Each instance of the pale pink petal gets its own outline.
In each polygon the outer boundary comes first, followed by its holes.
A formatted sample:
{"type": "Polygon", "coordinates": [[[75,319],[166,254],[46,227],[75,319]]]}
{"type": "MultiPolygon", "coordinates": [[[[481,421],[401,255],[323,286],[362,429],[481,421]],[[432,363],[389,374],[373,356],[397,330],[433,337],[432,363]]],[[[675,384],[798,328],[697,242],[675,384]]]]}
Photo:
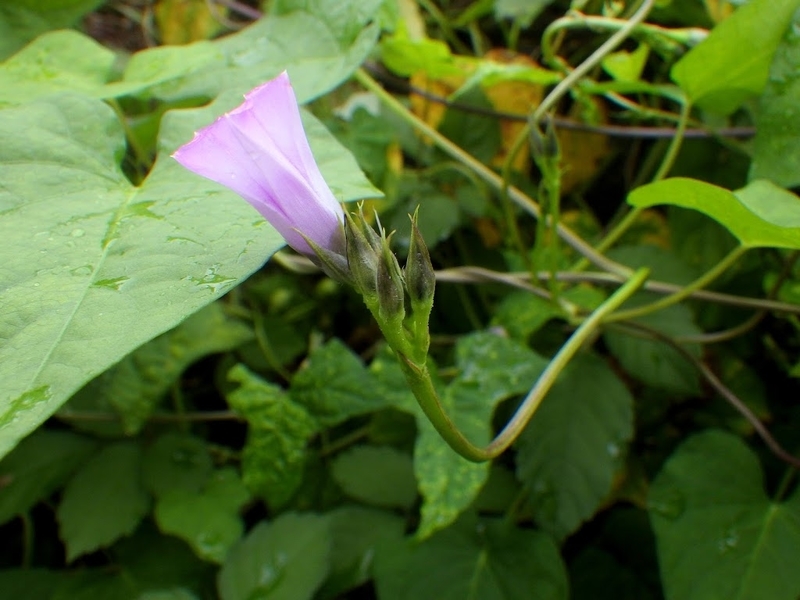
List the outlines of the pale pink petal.
{"type": "Polygon", "coordinates": [[[197,133],[192,141],[177,150],[173,156],[186,168],[232,189],[255,207],[279,232],[294,249],[306,254],[313,254],[303,235],[324,248],[337,251],[341,240],[342,209],[326,184],[314,160],[303,129],[294,93],[285,72],[247,94],[245,102],[197,133]]]}

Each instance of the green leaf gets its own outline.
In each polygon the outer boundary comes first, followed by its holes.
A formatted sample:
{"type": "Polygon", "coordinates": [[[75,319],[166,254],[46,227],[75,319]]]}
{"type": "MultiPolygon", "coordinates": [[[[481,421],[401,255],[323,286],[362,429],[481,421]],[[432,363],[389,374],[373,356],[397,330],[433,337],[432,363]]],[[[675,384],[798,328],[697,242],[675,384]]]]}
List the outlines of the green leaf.
{"type": "Polygon", "coordinates": [[[332,465],[332,477],[348,496],[368,504],[381,507],[409,509],[415,503],[417,496],[416,483],[412,461],[409,456],[390,447],[357,446],[337,456],[332,465]]]}
{"type": "MultiPolygon", "coordinates": [[[[0,177],[0,209],[4,286],[0,296],[7,318],[0,322],[0,447],[0,457],[49,416],[75,391],[140,345],[178,324],[181,320],[226,292],[262,265],[265,259],[284,242],[245,201],[223,188],[184,169],[167,155],[192,136],[192,132],[220,114],[217,104],[194,110],[172,111],[163,118],[159,156],[153,170],[140,188],[132,186],[117,164],[124,148],[124,134],[113,112],[102,103],[75,96],[58,96],[22,107],[0,111],[0,177]]],[[[342,167],[341,159],[319,165],[331,186],[349,193],[351,181],[364,181],[360,171],[330,171],[342,167]]],[[[347,154],[329,134],[309,139],[315,151],[329,144],[347,154]]]]}
{"type": "Polygon", "coordinates": [[[693,179],[671,178],[636,188],[628,197],[628,203],[641,209],[663,204],[674,205],[699,211],[722,224],[746,247],[774,247],[800,249],[800,227],[791,225],[800,219],[800,202],[791,194],[768,184],[754,182],[735,193],[716,186],[693,179]],[[782,226],[768,219],[777,219],[776,214],[789,220],[790,227],[782,226]],[[767,197],[777,205],[769,210],[762,201],[767,191],[767,197]]]}
{"type": "MultiPolygon", "coordinates": [[[[607,331],[602,335],[611,353],[631,376],[650,386],[685,396],[697,395],[700,391],[700,382],[698,370],[679,352],[658,339],[650,339],[619,331],[607,331]]],[[[702,334],[702,330],[694,323],[691,309],[685,305],[674,305],[634,320],[637,322],[672,337],[695,336],[702,334]]],[[[698,359],[703,351],[699,344],[683,344],[684,348],[698,359]]]]}
{"type": "Polygon", "coordinates": [[[569,597],[566,571],[558,551],[549,536],[540,532],[512,528],[499,521],[490,520],[477,522],[473,519],[462,519],[455,525],[438,533],[420,544],[410,541],[401,545],[380,546],[376,559],[376,586],[381,600],[441,600],[445,598],[463,600],[517,600],[525,598],[540,600],[565,600],[569,597]]]}
{"type": "Polygon", "coordinates": [[[27,42],[40,34],[52,29],[59,29],[77,24],[81,17],[103,4],[103,0],[19,0],[14,2],[5,2],[0,5],[0,60],[16,51],[27,42]]]}
{"type": "Polygon", "coordinates": [[[575,358],[562,373],[518,441],[517,475],[530,494],[530,500],[537,523],[557,539],[562,539],[574,531],[595,513],[610,491],[612,481],[628,442],[633,437],[633,398],[626,387],[602,359],[586,353],[575,358]]]}
{"type": "Polygon", "coordinates": [[[764,477],[756,455],[739,438],[727,433],[711,430],[691,437],[670,457],[652,485],[648,502],[652,523],[656,536],[661,574],[667,600],[703,600],[715,598],[727,598],[739,600],[793,600],[800,595],[800,572],[795,568],[800,560],[800,494],[796,491],[784,502],[772,501],[764,492],[764,477]]]}
{"type": "Polygon", "coordinates": [[[800,230],[800,197],[767,180],[753,180],[745,187],[734,192],[734,194],[739,201],[759,218],[766,222],[779,227],[800,230]]]}
{"type": "MultiPolygon", "coordinates": [[[[699,392],[699,373],[679,352],[661,341],[610,330],[604,333],[604,340],[613,356],[618,359],[628,374],[653,387],[684,395],[691,395],[699,392]]],[[[608,253],[609,257],[625,264],[634,270],[643,267],[649,268],[654,279],[685,286],[701,275],[698,270],[688,265],[671,252],[655,246],[619,246],[608,253]]],[[[695,325],[692,312],[686,305],[676,305],[635,320],[672,337],[693,336],[702,334],[702,330],[695,325]]],[[[624,304],[625,309],[640,306],[657,300],[659,296],[646,292],[640,292],[624,304]]],[[[701,355],[701,347],[697,344],[684,344],[684,348],[697,358],[701,355]]]]}
{"type": "Polygon", "coordinates": [[[142,478],[145,488],[158,498],[174,489],[185,490],[191,492],[199,491],[205,484],[213,469],[212,461],[205,440],[185,433],[172,432],[162,435],[148,447],[144,455],[142,467],[142,478]]]}
{"type": "Polygon", "coordinates": [[[71,30],[46,33],[0,65],[0,106],[20,104],[50,93],[68,90],[98,97],[108,78],[115,61],[114,53],[89,37],[71,30]]]}
{"type": "Polygon", "coordinates": [[[215,473],[202,491],[198,492],[183,488],[174,488],[159,498],[154,511],[154,517],[161,531],[184,539],[200,558],[221,564],[232,546],[241,536],[244,531],[244,524],[238,513],[243,504],[249,500],[249,494],[233,469],[224,469],[215,473]]]}
{"type": "Polygon", "coordinates": [[[102,410],[110,408],[121,416],[123,431],[126,435],[133,435],[139,432],[159,402],[179,378],[187,367],[207,355],[229,351],[252,339],[253,333],[250,327],[239,321],[228,316],[221,303],[213,303],[191,316],[175,328],[140,347],[80,390],[68,403],[66,410],[102,410]]]}
{"type": "Polygon", "coordinates": [[[642,42],[632,53],[624,50],[609,54],[601,63],[604,70],[616,80],[621,81],[638,81],[646,64],[649,53],[649,46],[642,42]]]}
{"type": "Polygon", "coordinates": [[[307,366],[296,373],[291,383],[290,394],[293,400],[307,409],[323,426],[328,427],[340,423],[353,416],[373,411],[390,405],[380,393],[376,393],[378,386],[371,381],[372,377],[358,357],[339,340],[335,338],[311,352],[307,366]]]}
{"type": "Polygon", "coordinates": [[[714,28],[707,39],[694,48],[672,67],[671,77],[684,91],[692,102],[705,109],[723,114],[730,114],[745,100],[760,93],[767,82],[773,56],[791,20],[792,13],[800,6],[800,0],[751,0],[714,28]]]}
{"type": "Polygon", "coordinates": [[[378,10],[374,2],[348,13],[345,18],[329,19],[328,15],[335,12],[344,17],[341,3],[331,0],[322,0],[310,8],[294,2],[281,14],[258,20],[241,31],[212,42],[203,41],[184,46],[157,47],[135,53],[126,66],[121,80],[111,83],[114,54],[85,36],[74,32],[50,32],[39,38],[0,68],[0,105],[21,103],[55,91],[79,91],[98,98],[107,98],[134,95],[144,98],[155,97],[170,101],[191,98],[213,98],[226,92],[240,99],[242,94],[284,70],[288,70],[299,101],[304,103],[333,89],[348,77],[365,59],[376,42],[378,27],[370,21],[378,10]]]}
{"type": "Polygon", "coordinates": [[[154,86],[185,78],[194,72],[222,61],[224,57],[212,42],[199,42],[184,46],[157,47],[135,53],[127,62],[122,81],[110,81],[116,74],[114,69],[117,59],[115,53],[83,34],[68,29],[43,34],[0,65],[0,106],[23,104],[57,92],[70,91],[101,99],[112,98],[143,93],[154,86]]]}
{"type": "MultiPolygon", "coordinates": [[[[219,58],[185,76],[148,89],[150,95],[167,100],[192,97],[214,97],[225,91],[239,96],[284,70],[288,71],[299,102],[305,103],[337,87],[361,65],[375,45],[379,31],[377,23],[373,22],[379,8],[372,2],[364,5],[365,10],[353,3],[344,4],[337,0],[319,0],[315,2],[284,2],[280,13],[256,21],[238,33],[221,38],[212,44],[219,58]]],[[[147,74],[161,72],[162,57],[147,54],[139,68],[147,74]]],[[[180,69],[181,59],[163,50],[176,68],[180,69]]],[[[143,79],[142,75],[125,72],[125,80],[143,79]]]]}
{"type": "Polygon", "coordinates": [[[307,441],[319,430],[317,423],[302,406],[296,403],[280,388],[261,379],[239,364],[229,371],[228,379],[241,385],[226,395],[231,407],[245,417],[249,424],[247,440],[242,457],[243,479],[248,488],[257,495],[265,499],[274,507],[283,507],[301,484],[306,454],[307,441]]]}
{"type": "Polygon", "coordinates": [[[425,39],[410,40],[405,30],[400,30],[392,35],[383,37],[380,45],[381,59],[388,69],[401,76],[408,76],[421,71],[434,78],[462,74],[462,70],[457,66],[447,44],[439,40],[425,39]]]}
{"type": "Polygon", "coordinates": [[[149,509],[149,497],[140,484],[141,449],[132,443],[123,442],[106,447],[82,467],[67,484],[57,511],[60,535],[66,546],[68,562],[81,555],[109,545],[121,537],[132,533],[149,509]]]}
{"type": "MultiPolygon", "coordinates": [[[[495,406],[504,399],[527,392],[548,362],[517,342],[485,332],[479,332],[460,339],[456,347],[456,364],[459,374],[444,391],[441,398],[442,405],[458,428],[472,443],[482,446],[490,441],[492,416],[495,406]]],[[[463,510],[471,504],[486,481],[489,473],[489,463],[472,463],[461,457],[445,443],[421,411],[416,410],[419,433],[414,454],[414,469],[424,501],[421,510],[422,519],[416,536],[423,538],[453,522],[463,510]]]]}
{"type": "Polygon", "coordinates": [[[75,470],[92,452],[96,447],[95,443],[88,439],[65,431],[40,430],[25,440],[0,463],[0,514],[0,524],[26,513],[38,502],[47,498],[67,481],[75,470]]]}
{"type": "Polygon", "coordinates": [[[765,178],[785,187],[795,187],[800,185],[800,175],[796,166],[800,161],[800,112],[798,112],[796,99],[800,96],[800,80],[796,77],[800,67],[800,46],[798,42],[800,27],[800,17],[795,13],[791,27],[787,28],[773,58],[768,81],[755,111],[756,135],[754,140],[752,162],[749,177],[753,179],[765,178]]]}
{"type": "Polygon", "coordinates": [[[286,513],[271,523],[261,522],[240,542],[230,552],[219,574],[218,585],[221,600],[303,600],[310,599],[326,577],[329,569],[329,554],[331,541],[328,519],[315,515],[286,513]]]}
{"type": "Polygon", "coordinates": [[[318,596],[323,599],[343,598],[343,592],[366,583],[372,577],[374,555],[379,544],[385,541],[396,542],[402,539],[405,526],[403,519],[389,512],[354,506],[344,506],[329,512],[332,541],[330,558],[331,562],[331,572],[318,596]]]}

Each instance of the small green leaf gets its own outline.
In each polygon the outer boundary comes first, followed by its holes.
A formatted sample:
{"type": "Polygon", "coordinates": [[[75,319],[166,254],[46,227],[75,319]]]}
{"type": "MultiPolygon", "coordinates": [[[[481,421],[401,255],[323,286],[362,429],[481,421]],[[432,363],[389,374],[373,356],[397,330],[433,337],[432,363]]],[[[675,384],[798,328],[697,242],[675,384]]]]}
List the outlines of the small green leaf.
{"type": "Polygon", "coordinates": [[[441,77],[451,75],[459,75],[463,72],[455,65],[454,58],[447,44],[439,40],[426,39],[409,39],[407,32],[401,29],[392,35],[383,37],[380,47],[382,61],[388,69],[401,76],[409,76],[418,72],[423,72],[432,77],[441,77]]]}
{"type": "Polygon", "coordinates": [[[767,81],[774,53],[791,21],[791,16],[800,4],[799,0],[751,0],[714,28],[707,39],[694,48],[672,67],[671,76],[693,102],[710,111],[726,114],[733,112],[745,100],[762,92],[767,81]]]}
{"type": "Polygon", "coordinates": [[[280,388],[263,380],[246,369],[244,365],[239,364],[229,371],[228,379],[241,385],[226,395],[230,406],[247,419],[249,427],[247,441],[243,451],[242,464],[244,482],[252,492],[268,501],[272,507],[281,507],[286,504],[301,483],[306,455],[306,443],[318,430],[317,423],[302,406],[296,403],[280,388]]]}
{"type": "Polygon", "coordinates": [[[381,507],[409,509],[414,503],[417,497],[416,483],[411,457],[389,447],[357,446],[338,456],[332,464],[332,477],[347,495],[368,504],[381,507]]]}
{"type": "Polygon", "coordinates": [[[328,519],[316,515],[287,513],[270,523],[261,522],[241,541],[230,552],[218,576],[218,589],[222,600],[309,600],[328,574],[331,538],[328,519]]]}
{"type": "Polygon", "coordinates": [[[388,402],[376,391],[378,387],[371,381],[372,377],[358,357],[338,339],[333,339],[311,353],[306,367],[295,374],[289,391],[293,400],[304,407],[324,426],[331,426],[342,422],[352,416],[366,413],[388,406],[388,402]]]}
{"type": "Polygon", "coordinates": [[[562,539],[577,529],[579,525],[593,515],[610,490],[614,474],[633,434],[633,398],[625,386],[603,360],[591,354],[577,356],[562,373],[518,441],[517,475],[530,494],[530,500],[537,523],[557,539],[562,539]]]}
{"type": "Polygon", "coordinates": [[[238,513],[242,505],[249,499],[249,495],[235,472],[229,468],[217,472],[209,481],[205,489],[199,492],[183,488],[174,488],[159,498],[154,511],[154,517],[161,531],[184,539],[200,558],[218,563],[222,563],[231,547],[241,536],[244,531],[244,524],[238,513]]]}
{"type": "MultiPolygon", "coordinates": [[[[472,443],[483,446],[490,441],[491,419],[495,406],[504,399],[527,392],[546,365],[546,360],[518,343],[490,333],[480,332],[460,339],[456,348],[456,365],[460,373],[444,391],[441,400],[443,406],[455,424],[472,443]]],[[[472,463],[461,457],[444,442],[421,411],[417,410],[419,434],[414,453],[414,468],[424,501],[421,510],[422,520],[416,535],[422,539],[453,522],[473,501],[488,477],[490,463],[472,463]]]]}
{"type": "Polygon", "coordinates": [[[784,502],[771,501],[764,492],[764,477],[756,455],[738,438],[728,433],[711,430],[693,436],[677,449],[652,484],[648,504],[657,542],[660,568],[667,600],[705,600],[713,598],[734,598],[738,600],[795,600],[800,594],[800,572],[795,568],[800,560],[800,494],[796,491],[784,502]]]}
{"type": "Polygon", "coordinates": [[[649,54],[649,48],[646,44],[642,43],[632,53],[624,50],[610,54],[602,61],[602,68],[617,81],[635,81],[639,80],[648,58],[649,54]]]}
{"type": "Polygon", "coordinates": [[[628,203],[641,209],[663,204],[674,205],[697,210],[721,223],[746,247],[774,247],[800,249],[800,227],[790,225],[800,218],[800,201],[787,192],[778,193],[775,186],[768,188],[762,183],[751,184],[735,193],[716,186],[693,179],[681,178],[670,178],[635,189],[628,197],[628,203]],[[770,219],[779,214],[791,220],[789,226],[782,226],[762,217],[754,210],[759,210],[770,219]],[[768,211],[763,201],[765,191],[770,192],[768,198],[778,205],[768,211]]]}
{"type": "Polygon", "coordinates": [[[499,521],[489,520],[479,522],[465,518],[421,543],[410,541],[398,544],[380,546],[377,554],[375,579],[379,597],[383,600],[440,600],[447,598],[462,600],[517,600],[531,598],[538,600],[566,600],[568,596],[567,575],[558,550],[549,536],[540,532],[513,528],[499,521]]]}
{"type": "Polygon", "coordinates": [[[102,410],[108,407],[121,415],[124,434],[131,435],[138,433],[159,402],[188,366],[208,355],[232,350],[253,338],[252,330],[242,322],[227,316],[221,303],[213,303],[191,316],[175,328],[140,347],[111,368],[82,388],[68,403],[67,410],[102,410]]]}
{"type": "Polygon", "coordinates": [[[205,440],[187,434],[179,433],[168,433],[163,435],[147,448],[143,459],[142,472],[143,485],[157,498],[174,489],[184,490],[190,492],[199,491],[205,484],[212,471],[213,465],[205,440]]]}
{"type": "Polygon", "coordinates": [[[81,555],[109,545],[121,537],[132,533],[147,512],[150,502],[147,494],[140,484],[141,452],[139,446],[124,442],[108,446],[83,466],[68,483],[57,511],[60,535],[66,546],[68,562],[81,555]]]}
{"type": "Polygon", "coordinates": [[[53,431],[42,429],[26,439],[0,463],[0,521],[0,525],[19,515],[27,513],[36,503],[49,497],[53,492],[64,484],[78,466],[84,462],[96,447],[94,442],[86,438],[64,431],[53,431]]]}

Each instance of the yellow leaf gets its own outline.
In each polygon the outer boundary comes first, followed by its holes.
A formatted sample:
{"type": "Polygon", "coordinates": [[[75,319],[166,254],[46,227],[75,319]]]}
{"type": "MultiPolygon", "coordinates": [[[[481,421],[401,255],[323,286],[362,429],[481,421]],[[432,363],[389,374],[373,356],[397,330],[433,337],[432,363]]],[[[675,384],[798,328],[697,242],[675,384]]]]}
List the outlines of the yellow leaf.
{"type": "MultiPolygon", "coordinates": [[[[611,155],[612,147],[609,138],[605,134],[562,128],[557,131],[560,146],[562,161],[562,177],[561,186],[563,194],[568,194],[584,187],[591,182],[611,155]]],[[[577,102],[570,111],[569,116],[574,119],[581,120],[582,107],[577,102]]],[[[604,112],[601,104],[592,101],[594,111],[603,116],[604,112]]]]}
{"type": "MultiPolygon", "coordinates": [[[[483,89],[492,105],[497,111],[525,116],[530,113],[531,109],[539,104],[543,97],[543,86],[523,81],[503,81],[483,89]]],[[[520,131],[525,127],[525,121],[504,119],[500,121],[502,146],[500,152],[494,158],[492,162],[497,166],[502,165],[520,131]]],[[[486,59],[503,64],[513,64],[534,67],[538,67],[537,63],[527,56],[502,49],[493,49],[486,53],[486,59]]],[[[520,172],[527,168],[529,157],[529,150],[526,143],[515,157],[512,167],[520,172]]]]}
{"type": "Polygon", "coordinates": [[[158,0],[154,7],[154,12],[156,23],[161,34],[161,42],[166,45],[180,45],[211,38],[223,28],[219,20],[226,17],[226,9],[220,5],[216,5],[214,10],[216,14],[212,13],[207,0],[158,0]]]}

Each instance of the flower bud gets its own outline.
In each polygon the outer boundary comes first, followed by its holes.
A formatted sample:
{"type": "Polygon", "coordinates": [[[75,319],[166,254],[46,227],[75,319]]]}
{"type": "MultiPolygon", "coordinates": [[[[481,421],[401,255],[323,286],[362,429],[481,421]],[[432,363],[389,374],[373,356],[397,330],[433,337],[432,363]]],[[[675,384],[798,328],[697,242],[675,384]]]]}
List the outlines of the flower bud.
{"type": "Polygon", "coordinates": [[[412,219],[409,252],[406,263],[405,270],[406,287],[412,304],[412,308],[415,312],[419,308],[429,313],[435,290],[435,274],[427,247],[417,225],[417,217],[416,212],[412,219]]]}
{"type": "Polygon", "coordinates": [[[531,120],[529,122],[529,139],[532,155],[535,160],[557,158],[560,153],[559,143],[555,131],[552,118],[548,114],[543,119],[545,126],[544,133],[540,128],[540,123],[536,123],[531,120]]]}
{"type": "Polygon", "coordinates": [[[402,320],[405,316],[403,279],[398,261],[389,247],[389,240],[384,236],[382,240],[382,247],[377,272],[377,282],[378,304],[381,318],[387,320],[402,320]]]}
{"type": "Polygon", "coordinates": [[[370,242],[368,237],[370,233],[377,238],[377,235],[363,219],[363,213],[358,216],[358,222],[349,213],[345,213],[346,250],[347,260],[356,290],[364,296],[374,297],[377,291],[377,275],[379,259],[379,254],[370,242]]]}

